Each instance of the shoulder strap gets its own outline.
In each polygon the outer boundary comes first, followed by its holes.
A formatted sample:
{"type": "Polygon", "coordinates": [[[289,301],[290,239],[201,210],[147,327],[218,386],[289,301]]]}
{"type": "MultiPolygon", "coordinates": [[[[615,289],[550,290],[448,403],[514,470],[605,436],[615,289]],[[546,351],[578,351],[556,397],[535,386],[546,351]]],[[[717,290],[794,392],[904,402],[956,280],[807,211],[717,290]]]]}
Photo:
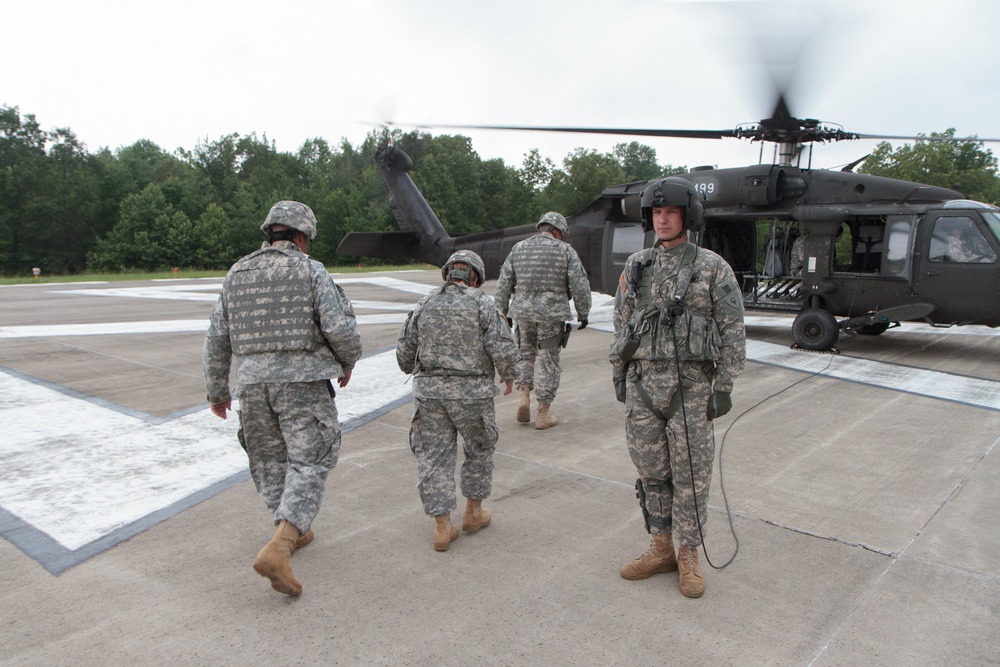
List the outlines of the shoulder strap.
{"type": "Polygon", "coordinates": [[[675,288],[674,301],[678,302],[682,300],[690,282],[692,274],[692,267],[697,256],[698,246],[689,242],[682,259],[675,288]]]}
{"type": "MultiPolygon", "coordinates": [[[[682,300],[690,282],[692,274],[692,267],[697,257],[698,251],[698,245],[688,242],[679,268],[674,297],[676,302],[682,300]]],[[[639,269],[641,277],[640,284],[640,294],[636,304],[637,308],[648,306],[651,302],[651,293],[652,271],[647,270],[652,264],[655,250],[655,246],[649,249],[645,260],[639,269]]]]}
{"type": "Polygon", "coordinates": [[[636,310],[647,307],[651,304],[651,292],[652,272],[651,268],[655,254],[655,245],[647,250],[645,259],[643,260],[638,269],[639,280],[637,281],[639,290],[639,296],[636,301],[636,310]]]}

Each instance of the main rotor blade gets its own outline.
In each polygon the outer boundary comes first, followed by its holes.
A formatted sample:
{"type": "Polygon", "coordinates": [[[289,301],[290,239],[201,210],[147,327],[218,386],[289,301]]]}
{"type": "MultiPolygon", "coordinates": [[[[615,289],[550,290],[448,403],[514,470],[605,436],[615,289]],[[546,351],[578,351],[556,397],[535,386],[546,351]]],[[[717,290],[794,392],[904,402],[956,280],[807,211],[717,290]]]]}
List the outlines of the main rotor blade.
{"type": "Polygon", "coordinates": [[[736,134],[734,130],[699,130],[620,128],[561,127],[545,126],[482,125],[447,125],[435,124],[433,127],[461,129],[480,129],[514,131],[530,131],[572,133],[620,135],[679,138],[706,139],[734,138],[736,134]]]}
{"type": "Polygon", "coordinates": [[[857,138],[861,139],[878,140],[928,141],[951,142],[1000,142],[1000,139],[995,138],[969,137],[929,136],[879,135],[881,134],[858,134],[857,138]]]}

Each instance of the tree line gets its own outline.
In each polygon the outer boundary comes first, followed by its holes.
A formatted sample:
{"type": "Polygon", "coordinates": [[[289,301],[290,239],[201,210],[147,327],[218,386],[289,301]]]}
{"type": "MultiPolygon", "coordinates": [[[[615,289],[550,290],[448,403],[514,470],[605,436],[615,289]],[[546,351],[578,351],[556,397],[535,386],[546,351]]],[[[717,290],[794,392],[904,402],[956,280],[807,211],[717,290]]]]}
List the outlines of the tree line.
{"type": "MultiPolygon", "coordinates": [[[[395,231],[387,193],[371,158],[384,138],[383,131],[372,131],[358,147],[345,140],[333,146],[322,138],[309,139],[294,153],[280,152],[266,136],[230,134],[170,153],[145,138],[115,151],[103,148],[92,154],[69,128],[44,131],[33,114],[22,114],[18,107],[0,106],[0,275],[25,275],[38,266],[46,274],[72,274],[87,271],[152,271],[173,268],[224,269],[261,243],[259,226],[270,205],[281,199],[301,200],[314,208],[320,227],[309,253],[327,265],[354,264],[360,258],[335,257],[335,249],[348,231],[395,231]]],[[[531,149],[520,166],[509,166],[500,159],[481,160],[468,137],[396,130],[389,135],[420,166],[410,175],[451,233],[477,233],[530,223],[547,209],[573,214],[591,203],[606,186],[687,171],[683,166],[659,165],[654,148],[634,142],[617,144],[609,154],[579,147],[565,157],[560,166],[531,149]]],[[[969,197],[990,202],[1000,201],[996,158],[979,143],[920,142],[894,151],[890,144],[880,144],[861,171],[939,185],[965,184],[969,197]]]]}

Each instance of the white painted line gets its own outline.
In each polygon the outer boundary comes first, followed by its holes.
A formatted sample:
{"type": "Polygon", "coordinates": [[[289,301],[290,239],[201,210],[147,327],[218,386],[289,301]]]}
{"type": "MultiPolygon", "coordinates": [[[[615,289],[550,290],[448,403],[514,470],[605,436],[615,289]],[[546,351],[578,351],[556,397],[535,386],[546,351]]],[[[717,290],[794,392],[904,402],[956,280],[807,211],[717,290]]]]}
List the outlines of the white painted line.
{"type": "Polygon", "coordinates": [[[747,340],[747,359],[758,362],[809,373],[822,371],[823,376],[879,387],[892,391],[897,391],[960,403],[967,405],[1000,411],[1000,382],[846,356],[809,353],[770,343],[747,340]]]}
{"type": "MultiPolygon", "coordinates": [[[[4,423],[4,437],[0,443],[0,507],[43,532],[68,549],[76,549],[248,468],[246,458],[236,439],[238,421],[234,413],[224,422],[206,409],[157,425],[0,372],[0,423],[4,423]]],[[[409,396],[411,391],[407,378],[397,367],[393,350],[359,361],[347,388],[337,390],[337,406],[341,423],[366,416],[409,396]]],[[[342,461],[351,459],[349,434],[342,445],[342,461]]]]}

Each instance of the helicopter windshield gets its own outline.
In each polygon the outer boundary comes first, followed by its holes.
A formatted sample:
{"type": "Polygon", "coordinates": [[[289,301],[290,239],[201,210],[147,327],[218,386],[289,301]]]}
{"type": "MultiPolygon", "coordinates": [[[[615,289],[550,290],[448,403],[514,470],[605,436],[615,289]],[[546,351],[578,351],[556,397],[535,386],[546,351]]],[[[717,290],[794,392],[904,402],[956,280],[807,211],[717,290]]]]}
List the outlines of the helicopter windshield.
{"type": "Polygon", "coordinates": [[[999,212],[991,210],[982,211],[983,217],[995,238],[1000,242],[1000,214],[999,212]]]}

